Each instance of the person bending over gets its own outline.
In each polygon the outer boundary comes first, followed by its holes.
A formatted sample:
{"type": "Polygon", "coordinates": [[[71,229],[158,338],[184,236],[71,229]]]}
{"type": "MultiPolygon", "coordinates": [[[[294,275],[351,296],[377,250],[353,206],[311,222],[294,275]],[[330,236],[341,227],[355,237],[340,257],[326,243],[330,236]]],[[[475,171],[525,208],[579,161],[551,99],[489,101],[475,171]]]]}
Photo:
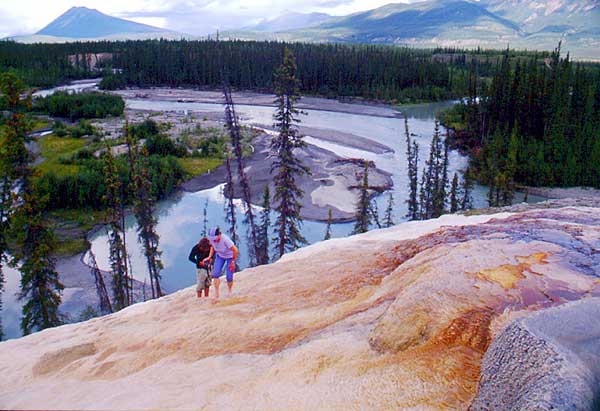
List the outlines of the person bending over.
{"type": "Polygon", "coordinates": [[[215,255],[213,270],[213,275],[215,291],[215,300],[219,299],[219,294],[220,278],[222,275],[223,268],[225,268],[228,291],[228,296],[231,295],[233,287],[233,276],[235,269],[235,262],[238,256],[238,249],[229,237],[221,233],[219,226],[209,229],[208,236],[211,246],[209,256],[204,260],[209,261],[215,255]]]}
{"type": "Polygon", "coordinates": [[[198,243],[191,249],[188,259],[196,265],[196,274],[197,284],[196,289],[198,298],[201,298],[202,294],[203,289],[205,297],[209,297],[209,290],[211,283],[210,271],[211,267],[211,260],[206,261],[206,260],[210,253],[211,247],[210,241],[205,237],[200,239],[198,243]]]}

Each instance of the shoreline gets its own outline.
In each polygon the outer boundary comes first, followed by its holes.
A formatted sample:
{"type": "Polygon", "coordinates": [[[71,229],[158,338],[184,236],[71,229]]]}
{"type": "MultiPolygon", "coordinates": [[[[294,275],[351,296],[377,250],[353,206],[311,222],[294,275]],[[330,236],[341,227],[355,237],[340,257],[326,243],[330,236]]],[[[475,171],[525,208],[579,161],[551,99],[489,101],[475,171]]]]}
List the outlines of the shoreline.
{"type": "Polygon", "coordinates": [[[536,195],[550,199],[557,199],[596,200],[600,207],[600,189],[596,189],[591,187],[584,187],[580,186],[572,187],[541,187],[521,186],[517,186],[517,190],[528,192],[528,194],[536,195]]]}
{"type": "MultiPolygon", "coordinates": [[[[154,88],[133,88],[111,91],[110,93],[119,95],[126,100],[148,100],[187,103],[198,103],[219,105],[223,98],[220,90],[196,90],[188,88],[152,87],[154,88]]],[[[392,105],[379,102],[357,101],[340,101],[336,99],[328,99],[324,97],[302,96],[297,105],[298,110],[306,110],[323,111],[388,118],[401,118],[403,114],[392,105]]],[[[248,91],[233,91],[232,97],[236,106],[249,105],[263,107],[275,107],[275,95],[248,91]]]]}
{"type": "MultiPolygon", "coordinates": [[[[339,198],[346,198],[352,206],[356,201],[356,181],[352,178],[356,173],[361,171],[362,167],[353,159],[346,159],[330,151],[308,143],[299,153],[299,158],[312,170],[312,175],[299,178],[296,183],[304,193],[302,200],[302,217],[307,220],[320,222],[327,221],[329,208],[333,212],[333,221],[337,223],[348,222],[355,220],[355,210],[345,209],[339,206],[339,198]]],[[[259,205],[262,198],[263,187],[268,184],[274,194],[274,189],[270,172],[272,160],[269,154],[268,142],[271,136],[265,132],[256,137],[254,142],[255,150],[251,157],[245,158],[245,167],[251,186],[252,204],[259,205]]],[[[225,182],[225,166],[223,165],[209,173],[193,177],[179,187],[185,192],[196,192],[213,188],[225,182]]],[[[377,168],[373,165],[370,172],[371,185],[382,187],[381,192],[391,188],[393,184],[390,174],[377,168]]],[[[241,189],[236,185],[234,192],[234,199],[241,199],[241,189]]],[[[234,173],[234,182],[237,182],[237,173],[234,173]]],[[[378,195],[376,191],[371,195],[378,195]]]]}

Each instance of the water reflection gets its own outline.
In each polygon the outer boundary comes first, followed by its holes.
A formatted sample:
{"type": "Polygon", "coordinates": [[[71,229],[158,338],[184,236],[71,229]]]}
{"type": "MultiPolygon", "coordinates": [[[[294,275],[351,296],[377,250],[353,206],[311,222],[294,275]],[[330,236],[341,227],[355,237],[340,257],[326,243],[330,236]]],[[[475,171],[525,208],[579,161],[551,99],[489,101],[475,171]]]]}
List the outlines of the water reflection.
{"type": "MultiPolygon", "coordinates": [[[[203,210],[206,205],[209,226],[218,225],[226,231],[224,200],[219,187],[195,193],[176,193],[170,198],[158,204],[156,212],[163,264],[162,279],[164,289],[170,292],[192,285],[195,281],[194,267],[187,259],[190,249],[198,240],[203,229],[203,210]]],[[[392,191],[395,201],[394,221],[398,223],[405,219],[408,178],[406,174],[406,148],[404,132],[404,121],[401,117],[389,118],[325,111],[305,110],[308,114],[302,117],[302,126],[340,131],[372,139],[394,149],[395,153],[377,154],[308,137],[309,142],[346,157],[359,157],[375,161],[378,167],[391,173],[394,185],[392,191]]],[[[434,128],[435,113],[439,110],[451,106],[453,102],[438,103],[399,107],[399,111],[408,117],[410,129],[420,148],[419,155],[420,173],[429,152],[429,145],[434,128]]],[[[5,332],[9,338],[20,336],[19,324],[21,313],[21,305],[15,294],[18,290],[20,275],[15,269],[5,269],[7,281],[3,297],[4,305],[2,315],[5,332]]],[[[179,111],[187,110],[195,113],[222,112],[221,104],[171,102],[143,100],[126,100],[128,108],[161,111],[179,111]]],[[[146,263],[138,242],[133,215],[126,218],[126,239],[135,278],[143,282],[146,275],[146,263]]],[[[273,108],[244,105],[236,106],[245,124],[272,124],[273,108]]],[[[103,229],[91,236],[92,248],[102,269],[109,270],[107,234],[103,229]]],[[[325,232],[325,223],[305,221],[302,228],[302,233],[310,244],[322,240],[325,232]]],[[[240,251],[240,267],[246,267],[248,262],[248,251],[245,239],[246,227],[238,222],[244,221],[239,206],[237,210],[238,232],[242,239],[238,244],[240,251]]],[[[466,167],[468,159],[456,152],[450,152],[450,175],[466,167]]],[[[487,207],[486,188],[476,185],[473,194],[475,207],[487,207]]],[[[333,224],[332,237],[345,237],[352,231],[353,223],[333,224]]],[[[386,207],[387,196],[380,196],[377,201],[381,216],[386,207]]],[[[519,201],[523,198],[519,195],[515,201],[519,201]]],[[[530,201],[537,200],[530,195],[530,201]]]]}

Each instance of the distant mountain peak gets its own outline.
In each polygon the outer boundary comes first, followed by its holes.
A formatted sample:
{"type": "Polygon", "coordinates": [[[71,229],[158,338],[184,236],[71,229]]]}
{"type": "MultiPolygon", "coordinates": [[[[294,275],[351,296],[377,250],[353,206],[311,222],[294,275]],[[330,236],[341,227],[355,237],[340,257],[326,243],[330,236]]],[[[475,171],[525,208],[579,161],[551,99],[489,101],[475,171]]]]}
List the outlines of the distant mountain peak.
{"type": "Polygon", "coordinates": [[[72,7],[53,21],[35,34],[42,35],[73,38],[93,38],[109,36],[117,34],[133,34],[159,32],[164,31],[163,29],[118,18],[107,15],[95,9],[91,9],[86,7],[72,7]]]}

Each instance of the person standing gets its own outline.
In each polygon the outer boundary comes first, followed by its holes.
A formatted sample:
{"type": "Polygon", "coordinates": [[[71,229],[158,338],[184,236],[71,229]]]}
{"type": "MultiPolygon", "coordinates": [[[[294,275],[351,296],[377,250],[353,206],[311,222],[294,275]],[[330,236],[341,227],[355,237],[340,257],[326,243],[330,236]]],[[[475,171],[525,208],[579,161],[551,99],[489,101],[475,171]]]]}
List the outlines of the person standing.
{"type": "Polygon", "coordinates": [[[222,275],[223,268],[225,268],[228,291],[228,296],[232,295],[233,283],[233,276],[235,269],[235,262],[238,256],[238,249],[229,237],[221,233],[219,227],[213,227],[208,231],[208,236],[211,246],[209,256],[204,260],[210,261],[215,254],[215,257],[213,269],[213,275],[215,290],[215,300],[219,299],[219,294],[220,278],[222,275]]]}
{"type": "Polygon", "coordinates": [[[209,297],[209,288],[211,284],[210,272],[211,260],[206,261],[207,257],[210,255],[211,245],[209,240],[204,236],[191,250],[188,259],[196,265],[196,272],[197,284],[196,289],[198,298],[201,298],[203,289],[205,297],[209,297]]]}

